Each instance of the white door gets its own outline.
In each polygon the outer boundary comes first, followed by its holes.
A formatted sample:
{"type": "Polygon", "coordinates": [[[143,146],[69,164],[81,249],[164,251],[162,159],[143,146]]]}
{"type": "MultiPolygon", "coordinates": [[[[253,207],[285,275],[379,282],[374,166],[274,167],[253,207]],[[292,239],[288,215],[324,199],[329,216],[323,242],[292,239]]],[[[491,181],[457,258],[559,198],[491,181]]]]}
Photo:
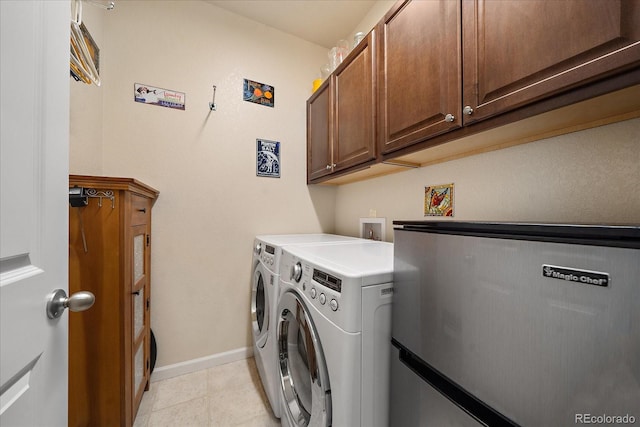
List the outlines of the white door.
{"type": "Polygon", "coordinates": [[[46,314],[46,298],[56,287],[68,291],[68,177],[69,101],[69,35],[70,1],[18,1],[0,0],[0,76],[1,189],[0,218],[0,422],[1,427],[20,426],[67,426],[68,312],[51,321],[46,314]]]}

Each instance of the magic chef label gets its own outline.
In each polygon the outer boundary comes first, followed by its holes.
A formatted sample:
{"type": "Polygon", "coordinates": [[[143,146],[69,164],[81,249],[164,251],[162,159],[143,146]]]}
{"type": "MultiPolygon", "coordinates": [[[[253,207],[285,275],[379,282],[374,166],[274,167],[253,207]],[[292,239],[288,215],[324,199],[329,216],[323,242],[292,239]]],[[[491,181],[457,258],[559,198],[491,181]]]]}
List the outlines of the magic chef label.
{"type": "Polygon", "coordinates": [[[545,277],[574,282],[605,287],[609,286],[610,279],[608,273],[590,271],[543,264],[542,267],[542,275],[545,277]]]}

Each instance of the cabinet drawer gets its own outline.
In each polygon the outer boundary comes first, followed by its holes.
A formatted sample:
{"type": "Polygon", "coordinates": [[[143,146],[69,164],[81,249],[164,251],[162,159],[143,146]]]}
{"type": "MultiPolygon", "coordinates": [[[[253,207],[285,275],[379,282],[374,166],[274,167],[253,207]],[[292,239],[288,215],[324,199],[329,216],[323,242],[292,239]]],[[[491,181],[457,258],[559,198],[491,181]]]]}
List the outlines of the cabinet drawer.
{"type": "Polygon", "coordinates": [[[148,198],[136,195],[132,195],[131,198],[131,225],[136,225],[145,224],[149,223],[150,214],[151,210],[150,201],[148,198]]]}

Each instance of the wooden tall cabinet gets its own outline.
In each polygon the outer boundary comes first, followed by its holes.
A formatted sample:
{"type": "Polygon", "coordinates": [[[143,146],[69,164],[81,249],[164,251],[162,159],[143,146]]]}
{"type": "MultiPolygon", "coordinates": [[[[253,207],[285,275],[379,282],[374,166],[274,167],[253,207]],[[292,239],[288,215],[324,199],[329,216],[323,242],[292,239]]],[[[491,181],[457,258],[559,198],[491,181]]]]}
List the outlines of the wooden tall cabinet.
{"type": "Polygon", "coordinates": [[[82,188],[82,197],[86,197],[86,205],[69,208],[69,292],[90,291],[95,294],[95,305],[87,311],[69,314],[69,426],[132,426],[143,394],[149,385],[150,371],[150,300],[151,209],[159,193],[153,188],[134,179],[70,175],[69,188],[82,188]]]}

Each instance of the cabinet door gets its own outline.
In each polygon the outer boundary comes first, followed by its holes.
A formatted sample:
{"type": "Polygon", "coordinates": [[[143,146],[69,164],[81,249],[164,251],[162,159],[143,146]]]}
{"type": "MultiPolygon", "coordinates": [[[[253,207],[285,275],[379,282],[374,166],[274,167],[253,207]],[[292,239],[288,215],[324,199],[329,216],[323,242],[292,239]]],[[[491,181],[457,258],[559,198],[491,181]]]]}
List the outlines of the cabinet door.
{"type": "Polygon", "coordinates": [[[132,415],[134,419],[144,391],[147,386],[149,375],[148,361],[149,357],[149,309],[149,262],[150,258],[148,248],[149,242],[147,224],[132,227],[133,262],[131,311],[132,325],[131,362],[132,372],[132,415]]]}
{"type": "Polygon", "coordinates": [[[458,1],[444,1],[410,1],[400,2],[389,11],[377,27],[378,37],[379,125],[379,145],[381,153],[387,153],[461,126],[460,111],[461,90],[460,41],[460,5],[458,1]]]}
{"type": "Polygon", "coordinates": [[[114,195],[113,203],[107,199],[101,202],[91,197],[85,207],[69,207],[69,294],[85,290],[95,294],[95,305],[85,312],[69,312],[69,418],[68,427],[97,426],[117,426],[123,424],[120,399],[113,397],[121,395],[123,367],[126,363],[122,349],[124,333],[122,329],[121,304],[125,298],[121,272],[121,211],[123,200],[121,192],[103,188],[92,188],[70,179],[70,186],[78,185],[99,192],[111,191],[114,195]]]}
{"type": "Polygon", "coordinates": [[[374,78],[375,74],[373,56],[374,33],[370,32],[354,49],[343,64],[335,72],[335,107],[333,157],[333,170],[337,171],[364,163],[375,158],[375,91],[374,78]]]}
{"type": "Polygon", "coordinates": [[[322,177],[332,172],[331,148],[332,140],[332,109],[331,82],[328,82],[319,88],[307,102],[307,177],[309,181],[322,177]]]}
{"type": "Polygon", "coordinates": [[[532,0],[507,1],[495,0],[463,0],[463,52],[464,74],[463,104],[473,109],[473,113],[464,116],[464,124],[471,123],[527,104],[640,64],[640,0],[566,0],[562,1],[532,0]]]}

